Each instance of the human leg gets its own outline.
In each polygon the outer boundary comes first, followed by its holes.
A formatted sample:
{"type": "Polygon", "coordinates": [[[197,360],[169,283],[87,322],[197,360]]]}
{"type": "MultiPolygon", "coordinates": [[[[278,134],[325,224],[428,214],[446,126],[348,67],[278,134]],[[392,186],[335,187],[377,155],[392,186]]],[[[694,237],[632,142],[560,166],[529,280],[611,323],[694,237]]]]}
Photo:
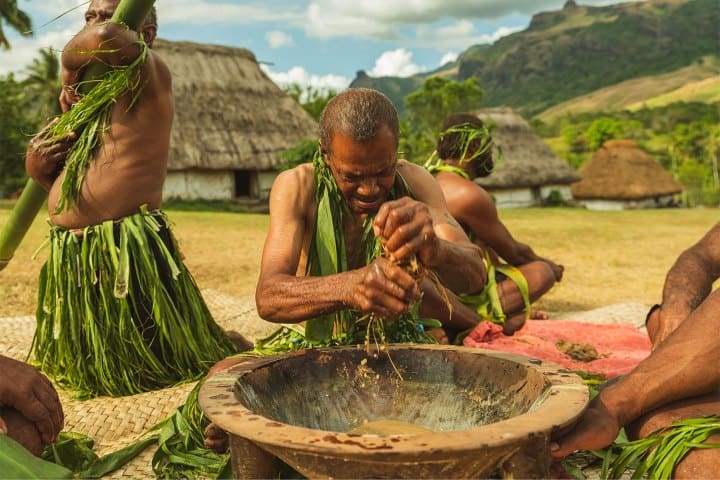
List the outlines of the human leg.
{"type": "Polygon", "coordinates": [[[659,304],[654,304],[650,309],[646,317],[645,322],[647,332],[652,344],[654,345],[656,336],[659,330],[660,324],[660,315],[662,306],[659,304]]]}
{"type": "MultiPolygon", "coordinates": [[[[644,438],[655,431],[666,428],[672,423],[679,420],[720,414],[720,392],[712,393],[675,402],[656,409],[639,418],[626,427],[626,431],[630,439],[644,438]]],[[[690,451],[677,466],[673,477],[679,479],[714,478],[720,470],[720,448],[697,448],[690,451]]],[[[716,434],[707,439],[705,443],[720,443],[720,434],[716,434]]]]}
{"type": "MultiPolygon", "coordinates": [[[[503,331],[507,335],[511,335],[524,325],[527,316],[525,310],[526,306],[520,286],[511,278],[501,273],[496,273],[497,289],[506,318],[503,331]]],[[[517,267],[527,283],[529,302],[534,302],[549,290],[555,284],[555,276],[550,266],[546,262],[536,261],[517,267]]],[[[543,312],[536,311],[534,315],[531,311],[531,318],[547,319],[547,315],[543,312]]]]}

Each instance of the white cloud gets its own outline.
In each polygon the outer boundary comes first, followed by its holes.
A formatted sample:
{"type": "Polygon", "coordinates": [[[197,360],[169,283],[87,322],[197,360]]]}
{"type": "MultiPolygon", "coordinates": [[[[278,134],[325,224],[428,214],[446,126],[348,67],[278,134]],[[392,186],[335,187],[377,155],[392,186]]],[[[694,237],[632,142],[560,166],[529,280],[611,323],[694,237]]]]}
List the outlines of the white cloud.
{"type": "Polygon", "coordinates": [[[395,50],[383,52],[377,59],[373,68],[367,73],[371,76],[375,77],[390,76],[407,77],[426,70],[425,68],[417,65],[412,61],[413,53],[403,48],[400,48],[395,50]]]}
{"type": "Polygon", "coordinates": [[[328,37],[347,36],[357,36],[374,38],[379,39],[391,39],[397,37],[395,30],[394,25],[375,21],[373,18],[361,15],[346,15],[341,13],[329,12],[325,11],[324,7],[315,3],[311,3],[306,13],[307,17],[306,19],[305,32],[307,36],[324,38],[328,37]]]}
{"type": "Polygon", "coordinates": [[[268,43],[273,49],[280,48],[284,46],[293,46],[293,37],[282,31],[274,30],[266,33],[265,37],[268,43]]]}
{"type": "Polygon", "coordinates": [[[331,89],[338,92],[348,87],[350,83],[350,79],[342,76],[329,74],[323,76],[311,74],[302,67],[298,66],[293,67],[286,72],[274,72],[267,66],[261,63],[261,67],[280,88],[293,84],[297,84],[304,88],[311,87],[320,91],[327,91],[331,89]]]}
{"type": "Polygon", "coordinates": [[[232,24],[243,24],[265,22],[299,22],[304,16],[303,12],[297,5],[284,5],[280,8],[273,2],[239,2],[235,1],[215,2],[192,0],[174,0],[170,2],[158,2],[157,7],[160,24],[173,23],[181,23],[199,25],[221,24],[225,25],[232,24]]]}
{"type": "MultiPolygon", "coordinates": [[[[562,8],[566,0],[364,0],[358,1],[336,0],[311,0],[307,8],[305,29],[307,36],[314,37],[358,36],[382,40],[400,37],[398,31],[405,26],[417,26],[438,24],[446,20],[457,21],[455,25],[467,29],[471,26],[473,21],[493,21],[516,14],[527,16],[543,11],[556,11],[562,8]]],[[[582,5],[603,5],[619,3],[627,0],[577,0],[582,5]]],[[[454,32],[453,37],[469,37],[470,33],[454,32]]]]}
{"type": "Polygon", "coordinates": [[[48,32],[42,35],[35,37],[18,37],[11,40],[12,50],[0,50],[0,75],[5,75],[11,72],[15,73],[16,77],[20,78],[24,77],[23,71],[30,65],[35,58],[39,58],[38,51],[42,48],[52,47],[58,49],[65,45],[76,31],[72,30],[65,30],[57,32],[48,32]]]}
{"type": "Polygon", "coordinates": [[[442,66],[450,62],[454,62],[457,58],[458,54],[454,52],[448,52],[443,55],[438,65],[442,66]]]}
{"type": "Polygon", "coordinates": [[[493,32],[489,34],[481,34],[475,30],[474,26],[466,24],[464,20],[449,26],[445,26],[438,28],[433,28],[427,25],[420,25],[415,30],[415,35],[412,41],[413,46],[420,47],[431,47],[440,50],[456,49],[463,50],[471,45],[480,44],[491,44],[500,38],[525,28],[520,26],[511,27],[503,26],[498,28],[493,32]]]}

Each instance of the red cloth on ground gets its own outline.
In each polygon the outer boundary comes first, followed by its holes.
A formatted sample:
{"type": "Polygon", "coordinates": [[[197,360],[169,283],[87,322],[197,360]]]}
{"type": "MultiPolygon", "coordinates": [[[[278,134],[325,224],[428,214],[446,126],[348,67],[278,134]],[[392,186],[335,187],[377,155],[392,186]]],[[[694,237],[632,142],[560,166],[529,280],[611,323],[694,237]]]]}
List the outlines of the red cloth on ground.
{"type": "Polygon", "coordinates": [[[648,336],[631,325],[623,324],[600,324],[566,320],[528,320],[525,325],[512,336],[503,335],[501,326],[485,321],[480,323],[462,342],[466,346],[515,353],[552,362],[572,370],[580,370],[590,373],[605,375],[607,379],[628,373],[639,363],[650,354],[651,344],[648,336]],[[556,345],[561,340],[574,343],[591,344],[597,351],[600,358],[586,362],[576,360],[559,350],[556,345]]]}

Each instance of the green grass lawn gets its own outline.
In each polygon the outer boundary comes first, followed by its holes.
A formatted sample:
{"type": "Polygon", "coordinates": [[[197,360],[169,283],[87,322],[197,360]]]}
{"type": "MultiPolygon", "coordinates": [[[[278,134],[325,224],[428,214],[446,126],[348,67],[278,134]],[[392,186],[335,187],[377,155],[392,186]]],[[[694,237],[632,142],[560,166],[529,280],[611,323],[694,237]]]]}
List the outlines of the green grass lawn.
{"type": "MultiPolygon", "coordinates": [[[[720,209],[677,209],[600,212],[565,208],[503,209],[499,214],[517,240],[530,244],[537,253],[565,266],[565,278],[537,303],[537,308],[552,311],[570,311],[590,309],[621,302],[638,302],[650,305],[659,301],[665,274],[682,250],[694,243],[720,219],[720,209]]],[[[201,288],[210,288],[238,297],[254,294],[263,243],[268,226],[268,215],[221,212],[180,211],[169,209],[168,213],[175,226],[175,232],[189,268],[201,288]]],[[[40,250],[35,260],[30,258],[43,242],[47,232],[47,212],[42,212],[35,221],[10,264],[0,274],[0,317],[33,314],[35,307],[36,283],[39,270],[47,254],[46,250],[40,250]]],[[[0,201],[0,226],[5,224],[13,204],[0,201]]]]}

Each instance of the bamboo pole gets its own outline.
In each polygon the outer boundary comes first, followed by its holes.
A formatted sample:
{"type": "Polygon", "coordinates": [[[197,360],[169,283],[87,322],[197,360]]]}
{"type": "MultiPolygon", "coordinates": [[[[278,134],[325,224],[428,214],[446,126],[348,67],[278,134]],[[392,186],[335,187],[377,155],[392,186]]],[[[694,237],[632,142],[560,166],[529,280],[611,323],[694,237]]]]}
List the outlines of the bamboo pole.
{"type": "MultiPolygon", "coordinates": [[[[46,200],[48,194],[34,180],[29,179],[21,195],[18,199],[11,213],[8,221],[0,231],[0,271],[6,267],[46,200]]],[[[152,7],[155,0],[120,0],[111,20],[117,23],[123,23],[133,30],[138,31],[152,7]]],[[[110,68],[103,64],[92,64],[83,74],[81,88],[82,93],[86,93],[95,84],[87,81],[99,80],[110,68]]]]}

